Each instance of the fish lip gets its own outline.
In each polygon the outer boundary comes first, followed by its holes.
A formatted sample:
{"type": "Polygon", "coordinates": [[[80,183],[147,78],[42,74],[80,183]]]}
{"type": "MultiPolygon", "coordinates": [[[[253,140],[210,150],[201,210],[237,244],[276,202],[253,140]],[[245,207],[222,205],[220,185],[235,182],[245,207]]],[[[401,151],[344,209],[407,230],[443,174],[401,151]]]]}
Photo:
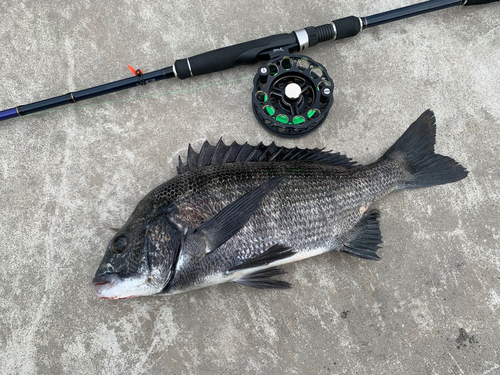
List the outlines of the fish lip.
{"type": "Polygon", "coordinates": [[[92,283],[97,286],[102,285],[108,284],[113,282],[116,278],[116,274],[107,272],[102,274],[97,275],[93,278],[92,283]]]}
{"type": "Polygon", "coordinates": [[[105,274],[101,275],[96,275],[92,281],[95,287],[96,287],[95,292],[96,296],[101,299],[113,299],[105,297],[106,291],[113,287],[115,283],[116,276],[115,276],[111,274],[105,274]]]}
{"type": "Polygon", "coordinates": [[[145,294],[137,293],[137,290],[131,293],[130,288],[134,289],[138,286],[148,283],[148,276],[144,277],[121,278],[115,273],[105,273],[100,275],[96,275],[93,280],[95,287],[95,295],[100,299],[118,300],[131,298],[150,294],[145,294]]]}

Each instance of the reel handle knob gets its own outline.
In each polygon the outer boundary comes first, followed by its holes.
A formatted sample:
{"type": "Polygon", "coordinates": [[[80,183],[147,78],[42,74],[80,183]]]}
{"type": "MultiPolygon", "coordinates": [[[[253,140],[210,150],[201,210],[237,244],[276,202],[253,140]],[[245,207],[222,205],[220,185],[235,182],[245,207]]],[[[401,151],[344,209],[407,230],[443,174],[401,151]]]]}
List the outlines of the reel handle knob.
{"type": "Polygon", "coordinates": [[[259,68],[259,81],[264,84],[266,83],[269,76],[269,69],[265,66],[263,66],[259,68]]]}
{"type": "Polygon", "coordinates": [[[321,96],[320,101],[325,102],[326,102],[330,99],[332,91],[333,90],[329,87],[323,87],[321,91],[321,96]]]}

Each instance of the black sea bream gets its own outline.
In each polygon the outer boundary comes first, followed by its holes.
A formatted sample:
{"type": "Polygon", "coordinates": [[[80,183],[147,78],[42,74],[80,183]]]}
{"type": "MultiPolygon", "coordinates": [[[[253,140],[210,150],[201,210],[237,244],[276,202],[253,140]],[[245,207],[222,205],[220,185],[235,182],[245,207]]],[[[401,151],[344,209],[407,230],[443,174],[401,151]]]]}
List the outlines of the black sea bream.
{"type": "Polygon", "coordinates": [[[270,145],[225,145],[220,141],[215,147],[205,142],[198,154],[189,147],[186,165],[180,161],[178,175],[150,192],[138,205],[127,222],[112,239],[93,280],[100,298],[125,298],[135,296],[172,294],[230,281],[257,288],[289,288],[289,283],[272,278],[283,273],[278,266],[327,252],[343,252],[367,259],[379,259],[376,252],[381,242],[377,211],[368,209],[371,204],[394,190],[426,187],[459,181],[467,176],[467,171],[451,158],[434,153],[435,121],[432,111],[425,111],[378,161],[365,166],[358,165],[345,156],[317,150],[292,149],[270,145]]]}

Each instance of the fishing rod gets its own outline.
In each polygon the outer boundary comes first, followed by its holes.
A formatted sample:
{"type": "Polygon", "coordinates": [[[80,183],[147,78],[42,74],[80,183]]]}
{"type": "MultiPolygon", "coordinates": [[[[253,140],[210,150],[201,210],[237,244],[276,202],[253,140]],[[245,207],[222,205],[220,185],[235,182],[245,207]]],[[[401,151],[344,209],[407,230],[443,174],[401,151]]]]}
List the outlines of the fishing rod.
{"type": "Polygon", "coordinates": [[[294,54],[322,42],[355,36],[364,29],[426,13],[460,5],[468,6],[488,3],[500,0],[432,0],[365,17],[348,16],[317,27],[311,26],[291,33],[274,35],[218,49],[175,61],[173,66],[147,73],[129,67],[135,76],[40,101],[0,111],[0,121],[31,114],[137,86],[143,86],[149,83],[175,77],[183,79],[219,71],[245,64],[254,64],[258,61],[268,60],[259,68],[254,80],[254,87],[252,95],[252,107],[257,120],[271,133],[285,137],[296,137],[305,135],[319,127],[325,119],[332,105],[334,84],[325,67],[307,56],[294,54]]]}

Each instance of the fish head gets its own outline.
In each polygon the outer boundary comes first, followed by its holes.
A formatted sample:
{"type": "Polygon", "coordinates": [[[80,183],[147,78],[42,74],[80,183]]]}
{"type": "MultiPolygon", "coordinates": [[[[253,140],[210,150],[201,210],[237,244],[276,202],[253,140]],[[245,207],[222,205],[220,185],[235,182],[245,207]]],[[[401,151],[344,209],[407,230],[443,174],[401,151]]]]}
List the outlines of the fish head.
{"type": "Polygon", "coordinates": [[[123,228],[119,229],[108,245],[106,251],[93,280],[96,290],[97,297],[105,299],[120,299],[141,296],[155,295],[163,290],[173,275],[174,264],[180,248],[181,240],[181,232],[177,229],[166,219],[160,219],[149,222],[127,223],[123,228]]]}

